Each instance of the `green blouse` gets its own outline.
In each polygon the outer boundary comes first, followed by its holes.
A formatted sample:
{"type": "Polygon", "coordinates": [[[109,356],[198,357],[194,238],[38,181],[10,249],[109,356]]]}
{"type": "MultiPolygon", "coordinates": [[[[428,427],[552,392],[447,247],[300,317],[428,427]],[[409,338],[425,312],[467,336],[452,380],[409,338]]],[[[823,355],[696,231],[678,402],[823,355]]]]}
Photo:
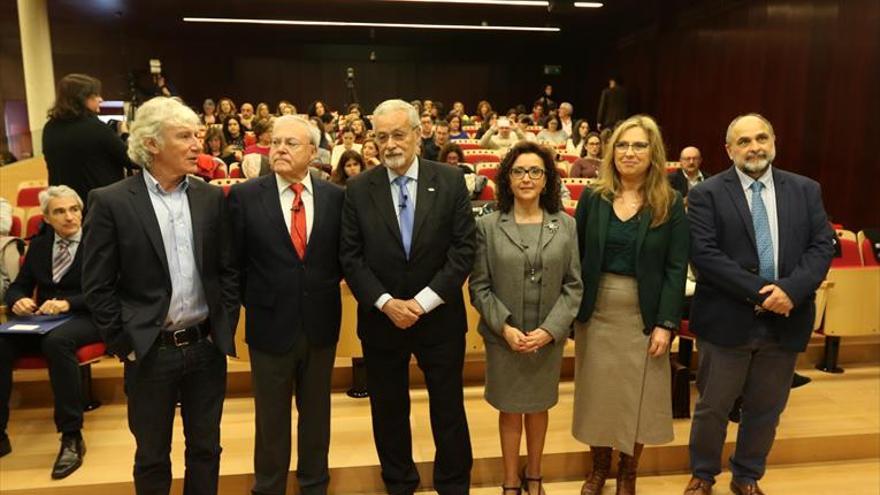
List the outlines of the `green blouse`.
{"type": "Polygon", "coordinates": [[[635,276],[635,261],[636,242],[641,212],[624,222],[617,215],[612,208],[610,221],[608,227],[602,267],[602,271],[627,276],[635,276]]]}

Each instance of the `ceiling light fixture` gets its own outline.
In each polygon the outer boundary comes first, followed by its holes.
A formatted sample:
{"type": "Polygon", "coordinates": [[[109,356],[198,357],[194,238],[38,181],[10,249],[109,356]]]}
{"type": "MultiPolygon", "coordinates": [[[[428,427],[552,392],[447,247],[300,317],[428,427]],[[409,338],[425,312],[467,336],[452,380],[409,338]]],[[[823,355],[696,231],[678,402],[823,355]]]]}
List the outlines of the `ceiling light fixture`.
{"type": "Polygon", "coordinates": [[[604,6],[605,5],[601,2],[574,2],[574,6],[578,8],[600,8],[604,6]]]}
{"type": "Polygon", "coordinates": [[[315,21],[301,20],[259,19],[227,18],[184,17],[183,22],[271,25],[312,26],[325,27],[329,26],[336,27],[365,27],[388,28],[451,30],[494,31],[561,32],[560,27],[520,26],[480,25],[435,24],[390,23],[372,22],[315,21]]]}
{"type": "Polygon", "coordinates": [[[389,0],[391,1],[421,3],[442,3],[465,4],[488,5],[515,6],[527,6],[546,7],[549,5],[549,1],[545,0],[389,0]]]}

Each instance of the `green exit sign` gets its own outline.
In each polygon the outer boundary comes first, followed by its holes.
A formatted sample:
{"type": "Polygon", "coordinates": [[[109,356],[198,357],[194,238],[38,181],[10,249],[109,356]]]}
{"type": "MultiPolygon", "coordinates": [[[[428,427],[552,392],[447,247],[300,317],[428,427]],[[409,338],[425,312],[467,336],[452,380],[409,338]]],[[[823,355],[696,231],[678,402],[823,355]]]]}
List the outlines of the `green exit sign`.
{"type": "Polygon", "coordinates": [[[562,70],[562,66],[560,65],[544,65],[544,75],[551,75],[556,76],[560,75],[562,70]]]}

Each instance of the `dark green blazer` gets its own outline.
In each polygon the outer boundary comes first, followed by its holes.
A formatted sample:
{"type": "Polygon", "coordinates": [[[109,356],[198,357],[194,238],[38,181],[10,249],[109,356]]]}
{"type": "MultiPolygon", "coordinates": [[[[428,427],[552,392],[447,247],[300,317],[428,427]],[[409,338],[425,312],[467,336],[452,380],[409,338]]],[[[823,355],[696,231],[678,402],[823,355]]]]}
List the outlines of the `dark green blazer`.
{"type": "MultiPolygon", "coordinates": [[[[671,206],[668,221],[656,227],[650,228],[651,216],[650,208],[642,212],[636,243],[636,273],[640,310],[645,327],[644,332],[649,335],[655,326],[660,326],[673,330],[678,328],[682,315],[687,270],[689,243],[689,228],[681,196],[676,192],[676,197],[671,206]]],[[[586,190],[579,201],[575,215],[581,261],[584,292],[577,318],[580,322],[588,322],[594,310],[603,260],[607,231],[612,212],[612,204],[597,194],[586,190]]]]}

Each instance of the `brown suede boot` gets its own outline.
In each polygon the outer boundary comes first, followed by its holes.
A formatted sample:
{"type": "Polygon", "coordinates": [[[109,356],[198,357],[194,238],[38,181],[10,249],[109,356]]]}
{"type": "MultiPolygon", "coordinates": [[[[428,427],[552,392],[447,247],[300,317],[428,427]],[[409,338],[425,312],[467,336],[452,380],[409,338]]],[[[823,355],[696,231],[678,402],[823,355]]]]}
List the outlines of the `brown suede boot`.
{"type": "Polygon", "coordinates": [[[581,495],[600,495],[610,471],[611,466],[612,448],[608,447],[597,447],[591,446],[590,449],[592,457],[592,470],[589,476],[583,485],[581,491],[581,495]]]}
{"type": "Polygon", "coordinates": [[[618,468],[616,495],[635,495],[636,491],[636,482],[639,459],[643,449],[643,444],[635,444],[633,456],[629,456],[621,453],[618,468]]]}

